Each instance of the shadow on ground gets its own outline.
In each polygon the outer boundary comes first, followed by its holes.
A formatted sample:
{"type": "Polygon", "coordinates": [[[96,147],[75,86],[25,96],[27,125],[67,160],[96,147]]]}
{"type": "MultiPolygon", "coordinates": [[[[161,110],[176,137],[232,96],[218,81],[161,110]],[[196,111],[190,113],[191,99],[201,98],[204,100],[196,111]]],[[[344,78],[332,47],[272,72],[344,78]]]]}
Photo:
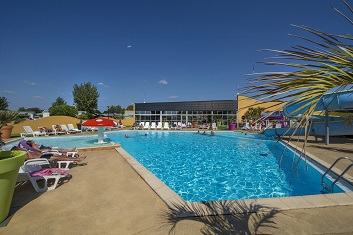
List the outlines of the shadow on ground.
{"type": "MultiPolygon", "coordinates": [[[[36,192],[33,186],[29,180],[28,181],[18,182],[16,183],[13,196],[9,213],[8,217],[3,221],[0,223],[0,227],[5,227],[9,223],[16,212],[27,204],[39,197],[44,193],[40,193],[36,192]]],[[[60,180],[57,186],[58,187],[59,187],[63,184],[68,182],[71,178],[71,176],[60,180]]],[[[39,186],[42,187],[44,186],[44,179],[43,182],[38,182],[39,186]]],[[[48,185],[50,186],[52,182],[48,180],[48,185]]]]}
{"type": "Polygon", "coordinates": [[[0,223],[0,227],[4,227],[8,224],[15,213],[21,208],[33,200],[34,200],[42,195],[42,193],[37,193],[34,189],[32,185],[29,181],[25,181],[23,182],[16,183],[16,184],[13,196],[9,213],[8,217],[3,221],[0,223]]]}
{"type": "Polygon", "coordinates": [[[239,200],[240,201],[221,201],[196,203],[180,204],[173,204],[172,208],[162,213],[161,217],[163,226],[167,227],[171,227],[169,234],[176,233],[178,223],[184,221],[194,221],[202,223],[205,226],[199,231],[203,234],[257,234],[260,226],[261,226],[261,230],[268,228],[276,228],[273,219],[275,215],[279,212],[277,209],[253,204],[247,204],[243,201],[239,200]]]}

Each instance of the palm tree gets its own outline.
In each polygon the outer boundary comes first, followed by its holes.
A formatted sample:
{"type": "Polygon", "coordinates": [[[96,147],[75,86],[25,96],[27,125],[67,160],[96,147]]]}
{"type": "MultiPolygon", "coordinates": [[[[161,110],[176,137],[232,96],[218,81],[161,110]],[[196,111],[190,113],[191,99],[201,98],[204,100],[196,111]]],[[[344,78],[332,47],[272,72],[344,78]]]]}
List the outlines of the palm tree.
{"type": "MultiPolygon", "coordinates": [[[[245,93],[251,94],[256,91],[256,98],[260,98],[260,100],[268,99],[272,101],[287,100],[293,104],[301,103],[304,101],[310,101],[296,111],[302,110],[301,126],[308,125],[304,117],[310,117],[313,113],[320,99],[326,94],[332,92],[333,94],[340,91],[348,89],[352,89],[353,79],[353,46],[349,44],[353,40],[352,36],[348,35],[328,34],[306,26],[302,26],[292,25],[303,30],[313,37],[313,38],[296,35],[291,35],[302,40],[313,46],[313,48],[305,46],[294,46],[288,50],[273,50],[269,49],[263,50],[277,53],[276,58],[286,62],[262,62],[266,65],[284,66],[295,71],[289,72],[273,72],[257,73],[249,80],[253,85],[246,88],[245,93]]],[[[346,19],[349,23],[353,25],[353,21],[348,17],[334,7],[334,10],[346,19]]],[[[342,0],[352,14],[353,10],[345,0],[342,0]]]]}

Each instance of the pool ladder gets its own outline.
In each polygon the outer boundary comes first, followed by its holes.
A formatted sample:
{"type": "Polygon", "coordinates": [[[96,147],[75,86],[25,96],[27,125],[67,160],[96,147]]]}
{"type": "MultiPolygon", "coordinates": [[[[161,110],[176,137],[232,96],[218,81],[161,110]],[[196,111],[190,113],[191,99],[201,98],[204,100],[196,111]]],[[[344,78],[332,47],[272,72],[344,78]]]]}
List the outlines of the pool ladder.
{"type": "Polygon", "coordinates": [[[337,181],[341,179],[346,172],[353,166],[353,159],[352,159],[348,157],[340,157],[329,167],[331,168],[328,168],[324,174],[323,174],[321,179],[322,183],[324,186],[324,188],[326,184],[324,183],[324,179],[325,175],[329,173],[334,166],[340,161],[344,159],[346,159],[352,162],[349,166],[347,166],[345,170],[336,178],[331,185],[331,186],[330,190],[332,191],[334,186],[337,181]]]}

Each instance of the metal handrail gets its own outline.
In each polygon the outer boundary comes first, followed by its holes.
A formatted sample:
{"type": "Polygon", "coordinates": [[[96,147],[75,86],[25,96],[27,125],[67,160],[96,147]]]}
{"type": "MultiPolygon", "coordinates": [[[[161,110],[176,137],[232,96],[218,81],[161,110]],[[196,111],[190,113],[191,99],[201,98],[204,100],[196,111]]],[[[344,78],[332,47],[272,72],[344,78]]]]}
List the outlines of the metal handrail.
{"type": "Polygon", "coordinates": [[[344,174],[353,166],[353,163],[349,165],[342,173],[338,178],[337,176],[337,179],[332,183],[331,188],[333,188],[334,184],[340,179],[341,179],[344,174]]]}
{"type": "Polygon", "coordinates": [[[337,159],[336,160],[326,171],[322,176],[321,180],[324,185],[324,181],[323,180],[326,174],[331,171],[331,170],[336,164],[338,162],[343,159],[346,159],[352,162],[336,179],[331,185],[331,189],[332,189],[334,185],[338,180],[342,178],[345,173],[353,166],[353,159],[351,159],[348,157],[341,157],[337,159]]]}

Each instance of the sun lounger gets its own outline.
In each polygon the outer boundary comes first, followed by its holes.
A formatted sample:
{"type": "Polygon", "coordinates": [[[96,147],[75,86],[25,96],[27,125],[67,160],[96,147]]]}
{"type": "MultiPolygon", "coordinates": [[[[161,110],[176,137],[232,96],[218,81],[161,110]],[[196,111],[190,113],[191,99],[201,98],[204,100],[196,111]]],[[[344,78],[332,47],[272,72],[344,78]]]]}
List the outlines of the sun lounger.
{"type": "Polygon", "coordinates": [[[165,122],[163,128],[163,129],[168,130],[169,130],[169,123],[167,122],[165,122]]]}
{"type": "Polygon", "coordinates": [[[250,124],[248,123],[246,123],[245,126],[242,127],[242,130],[250,130],[250,124]]]}
{"type": "Polygon", "coordinates": [[[149,122],[145,122],[143,129],[150,129],[150,123],[149,122]]]}
{"type": "Polygon", "coordinates": [[[95,131],[98,131],[98,128],[94,127],[93,127],[86,126],[81,128],[84,128],[84,131],[93,131],[91,132],[95,131]]]}
{"type": "Polygon", "coordinates": [[[163,128],[162,123],[163,122],[158,122],[157,127],[156,125],[156,129],[162,130],[161,129],[163,128]]]}
{"type": "Polygon", "coordinates": [[[58,125],[52,125],[52,129],[55,133],[56,135],[65,134],[67,133],[61,130],[58,130],[56,126],[58,125]]]}
{"type": "Polygon", "coordinates": [[[56,133],[51,129],[47,128],[43,126],[42,127],[38,127],[39,131],[39,132],[44,133],[46,133],[46,135],[56,135],[56,133]]]}
{"type": "MultiPolygon", "coordinates": [[[[42,155],[49,154],[55,154],[64,155],[70,156],[74,158],[78,156],[78,151],[76,150],[77,151],[60,152],[56,149],[59,149],[56,147],[52,147],[52,149],[44,150],[42,150],[42,155]]],[[[19,148],[25,148],[27,151],[38,152],[37,150],[32,147],[33,146],[28,145],[26,140],[21,140],[18,145],[19,148]]]]}
{"type": "Polygon", "coordinates": [[[73,124],[68,124],[68,129],[69,131],[73,131],[77,133],[81,133],[83,131],[76,128],[74,128],[73,124]]]}
{"type": "Polygon", "coordinates": [[[127,127],[122,124],[118,124],[117,127],[120,128],[125,128],[127,127]]]}
{"type": "Polygon", "coordinates": [[[27,137],[27,135],[32,135],[34,137],[42,136],[46,136],[47,134],[46,132],[34,131],[33,130],[30,126],[23,126],[23,127],[25,131],[26,132],[20,133],[20,134],[22,138],[27,137]]]}
{"type": "Polygon", "coordinates": [[[154,122],[152,122],[150,128],[148,129],[156,129],[156,123],[154,122]]]}
{"type": "Polygon", "coordinates": [[[43,192],[55,189],[57,186],[60,179],[71,176],[69,174],[69,169],[57,168],[42,168],[45,159],[32,159],[34,160],[29,160],[25,162],[23,166],[20,167],[17,182],[25,181],[29,180],[32,184],[36,192],[43,192]],[[39,180],[44,180],[44,186],[40,187],[38,183],[39,180]],[[54,180],[51,186],[47,185],[49,180],[54,180]]]}
{"type": "Polygon", "coordinates": [[[201,125],[200,124],[199,129],[210,129],[210,125],[205,123],[201,125]]]}
{"type": "Polygon", "coordinates": [[[69,130],[68,128],[65,124],[61,124],[60,126],[62,130],[68,134],[73,134],[78,132],[74,130],[69,130]]]}
{"type": "Polygon", "coordinates": [[[176,123],[175,121],[174,125],[174,129],[177,130],[182,130],[183,126],[182,128],[182,123],[180,122],[176,123]]]}

